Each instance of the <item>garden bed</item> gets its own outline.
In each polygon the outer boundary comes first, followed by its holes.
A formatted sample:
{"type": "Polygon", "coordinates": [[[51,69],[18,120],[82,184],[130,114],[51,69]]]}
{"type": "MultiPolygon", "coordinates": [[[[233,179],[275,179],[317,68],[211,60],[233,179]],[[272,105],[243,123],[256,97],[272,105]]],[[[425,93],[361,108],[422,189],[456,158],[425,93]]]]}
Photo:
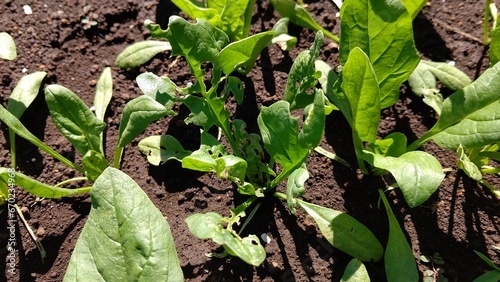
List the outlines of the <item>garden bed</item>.
{"type": "MultiPolygon", "coordinates": [[[[122,170],[138,183],[169,222],[179,258],[186,281],[339,281],[351,257],[331,246],[316,228],[313,220],[304,213],[290,214],[285,203],[273,198],[263,203],[247,230],[258,235],[265,233],[272,239],[265,247],[267,258],[261,266],[253,267],[234,257],[208,258],[205,254],[219,249],[215,243],[198,239],[190,233],[184,220],[191,214],[212,211],[228,216],[228,210],[244,201],[230,182],[221,181],[213,173],[204,174],[182,169],[179,163],[171,161],[158,167],[151,166],[137,148],[139,139],[155,134],[170,134],[179,139],[185,148],[195,150],[199,145],[199,128],[183,123],[188,111],[179,106],[179,116],[162,119],[148,127],[144,134],[125,149],[122,170]]],[[[96,82],[104,67],[112,67],[114,93],[107,114],[106,144],[114,146],[117,142],[120,117],[125,103],[142,94],[135,81],[135,77],[145,71],[167,76],[179,86],[193,80],[186,62],[167,53],[159,55],[142,67],[129,70],[121,70],[114,66],[114,59],[126,46],[149,37],[149,32],[143,25],[144,19],[150,19],[166,27],[169,16],[183,14],[169,1],[130,1],[86,1],[91,10],[84,12],[85,5],[77,1],[30,1],[33,14],[27,15],[23,12],[24,1],[6,1],[0,8],[0,30],[10,33],[16,41],[19,58],[12,62],[0,61],[1,86],[0,99],[4,105],[12,90],[23,74],[38,71],[48,72],[44,85],[56,83],[72,89],[88,106],[92,105],[96,82]],[[81,20],[91,12],[98,14],[97,25],[87,29],[81,20]]],[[[393,209],[410,242],[421,274],[433,266],[420,260],[420,256],[439,253],[445,262],[441,267],[450,281],[471,281],[490,268],[472,250],[483,252],[499,266],[500,259],[493,246],[500,246],[500,204],[494,195],[457,169],[455,154],[428,142],[423,148],[438,159],[444,168],[451,168],[437,192],[421,206],[410,210],[398,189],[389,194],[393,209]]],[[[25,215],[48,253],[44,263],[24,226],[18,223],[16,233],[19,253],[17,271],[14,275],[8,274],[5,263],[0,265],[0,277],[6,277],[8,281],[62,281],[73,249],[91,207],[89,195],[53,200],[40,200],[20,189],[16,199],[18,205],[27,208],[25,215]]],[[[441,62],[451,60],[470,77],[475,79],[488,67],[487,50],[481,42],[484,3],[480,1],[431,1],[414,20],[415,42],[422,57],[441,62]]],[[[386,186],[379,178],[363,175],[360,171],[313,153],[307,164],[310,175],[304,200],[346,212],[367,226],[385,246],[388,233],[388,224],[385,211],[379,203],[378,189],[386,186]]],[[[267,106],[282,98],[289,68],[300,51],[308,49],[314,40],[314,32],[291,25],[289,32],[300,40],[295,48],[287,53],[274,44],[263,50],[256,66],[245,79],[245,100],[242,106],[232,106],[232,114],[248,122],[249,132],[258,132],[256,121],[259,106],[267,106]]],[[[397,104],[383,111],[379,133],[382,138],[393,131],[403,132],[411,143],[432,127],[436,120],[429,107],[404,84],[397,104]]],[[[25,141],[18,138],[18,170],[45,183],[54,184],[75,176],[75,173],[25,141]]],[[[41,93],[21,119],[27,128],[47,144],[71,160],[78,155],[67,140],[59,133],[50,117],[41,93]]],[[[335,152],[354,167],[356,163],[349,124],[339,112],[327,117],[325,136],[320,146],[335,152]]],[[[338,10],[331,1],[308,2],[308,9],[321,25],[335,34],[339,32],[338,10]]],[[[280,17],[266,1],[257,3],[252,20],[251,33],[269,30],[280,17]]],[[[337,68],[338,60],[338,45],[326,39],[319,58],[337,68]]],[[[10,166],[8,129],[2,124],[0,135],[0,166],[10,166]]],[[[373,281],[384,281],[385,277],[383,262],[365,263],[373,281]]],[[[6,240],[10,233],[4,228],[0,232],[0,259],[6,261],[6,240]]],[[[5,225],[7,217],[5,211],[0,217],[1,226],[5,225]]],[[[112,159],[113,151],[108,148],[107,157],[112,159]]]]}

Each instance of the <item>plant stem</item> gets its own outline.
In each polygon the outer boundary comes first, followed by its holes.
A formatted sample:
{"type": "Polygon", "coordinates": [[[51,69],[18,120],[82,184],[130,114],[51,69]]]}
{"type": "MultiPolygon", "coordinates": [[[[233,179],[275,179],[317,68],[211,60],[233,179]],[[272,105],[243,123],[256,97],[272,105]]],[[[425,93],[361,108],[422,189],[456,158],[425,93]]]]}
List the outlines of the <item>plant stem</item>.
{"type": "Polygon", "coordinates": [[[36,245],[38,250],[39,250],[42,262],[43,265],[44,261],[44,260],[46,256],[46,252],[42,245],[40,241],[34,233],[33,231],[24,217],[24,216],[22,213],[22,212],[17,204],[14,205],[14,206],[17,212],[28,232],[34,241],[36,245]]]}
{"type": "Polygon", "coordinates": [[[86,181],[89,179],[86,177],[77,177],[73,178],[60,182],[53,186],[57,187],[61,187],[61,186],[72,182],[81,181],[86,181]]]}
{"type": "Polygon", "coordinates": [[[115,150],[114,158],[113,163],[113,167],[118,169],[120,168],[120,164],[123,151],[123,147],[117,146],[117,148],[115,150]]]}
{"type": "Polygon", "coordinates": [[[272,195],[282,200],[286,200],[287,199],[286,195],[280,192],[276,192],[272,195]]]}
{"type": "Polygon", "coordinates": [[[478,182],[489,189],[499,200],[500,198],[500,190],[498,190],[492,185],[490,183],[483,179],[482,179],[478,181],[478,182]]]}
{"type": "Polygon", "coordinates": [[[13,131],[9,130],[9,139],[10,145],[11,163],[11,167],[15,170],[17,165],[16,160],[16,153],[15,134],[13,131]]]}
{"type": "Polygon", "coordinates": [[[480,170],[482,174],[493,174],[500,173],[500,167],[484,167],[486,168],[481,168],[480,170]]]}
{"type": "Polygon", "coordinates": [[[485,7],[483,25],[483,43],[484,45],[488,45],[489,43],[489,26],[490,14],[490,10],[489,5],[490,7],[491,0],[486,0],[485,3],[485,7]]]}

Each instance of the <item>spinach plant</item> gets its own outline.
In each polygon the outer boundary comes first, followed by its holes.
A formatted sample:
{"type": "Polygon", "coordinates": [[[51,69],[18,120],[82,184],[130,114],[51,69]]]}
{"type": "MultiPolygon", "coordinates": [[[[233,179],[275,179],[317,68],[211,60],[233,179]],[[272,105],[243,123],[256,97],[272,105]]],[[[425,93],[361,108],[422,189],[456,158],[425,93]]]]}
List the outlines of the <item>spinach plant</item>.
{"type": "Polygon", "coordinates": [[[169,135],[150,136],[140,141],[139,148],[154,166],[170,160],[178,160],[184,168],[205,172],[215,172],[218,177],[232,181],[240,194],[249,196],[246,200],[230,211],[230,216],[224,216],[214,212],[190,215],[186,220],[189,228],[194,235],[202,239],[210,239],[223,246],[225,255],[237,256],[249,264],[257,266],[263,262],[266,253],[257,236],[252,234],[245,237],[241,233],[264,197],[274,196],[285,201],[293,214],[297,206],[313,217],[327,240],[339,249],[363,261],[377,261],[382,255],[383,249],[378,241],[366,227],[345,213],[309,203],[298,198],[306,192],[305,182],[309,177],[306,162],[308,155],[319,143],[323,134],[325,118],[325,99],[322,91],[314,88],[319,74],[312,69],[313,61],[318,55],[324,36],[319,32],[311,49],[300,54],[293,64],[285,93],[293,102],[279,101],[269,106],[263,106],[257,120],[261,135],[247,132],[246,123],[242,120],[232,118],[225,104],[231,93],[239,104],[243,99],[243,82],[232,73],[243,68],[247,73],[251,70],[258,54],[254,46],[266,46],[272,38],[274,31],[265,32],[231,43],[228,34],[201,18],[194,24],[175,16],[170,18],[167,30],[161,30],[158,26],[150,25],[153,36],[166,38],[172,46],[172,54],[184,56],[197,82],[184,88],[179,87],[167,78],[148,73],[141,74],[137,79],[139,86],[146,95],[156,95],[157,100],[167,96],[170,101],[185,104],[191,112],[184,122],[201,127],[201,143],[199,149],[192,151],[186,150],[178,140],[169,135]],[[208,132],[214,126],[221,130],[229,147],[227,148],[208,132]],[[304,109],[304,124],[299,128],[298,118],[291,115],[293,109],[304,109]],[[286,193],[276,191],[279,183],[286,183],[286,193]],[[212,65],[211,73],[207,74],[201,67],[208,63],[212,65]],[[270,156],[270,160],[266,161],[264,148],[270,156]],[[248,217],[241,227],[237,229],[244,217],[248,217]],[[203,48],[192,48],[192,46],[203,46],[203,48]],[[309,89],[313,94],[308,95],[309,89]]]}
{"type": "Polygon", "coordinates": [[[481,282],[496,281],[500,280],[500,267],[496,266],[487,256],[475,250],[473,251],[485,262],[491,267],[494,269],[492,270],[487,272],[476,278],[473,282],[481,282]]]}

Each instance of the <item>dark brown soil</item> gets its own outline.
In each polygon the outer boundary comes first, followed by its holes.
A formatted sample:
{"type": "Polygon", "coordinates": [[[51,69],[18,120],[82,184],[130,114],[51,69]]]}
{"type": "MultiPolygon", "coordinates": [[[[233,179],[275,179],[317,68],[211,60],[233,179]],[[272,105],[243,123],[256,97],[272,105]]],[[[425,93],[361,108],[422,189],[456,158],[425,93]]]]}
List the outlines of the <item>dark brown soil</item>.
{"type": "MultiPolygon", "coordinates": [[[[187,228],[184,219],[193,213],[215,211],[225,215],[243,199],[229,182],[219,181],[213,174],[202,174],[181,169],[178,163],[170,162],[159,167],[150,166],[137,148],[137,142],[145,136],[167,133],[175,136],[189,149],[198,147],[198,129],[178,122],[187,115],[181,107],[179,117],[164,119],[151,125],[142,136],[126,148],[122,169],[138,183],[167,218],[170,223],[179,258],[187,281],[338,281],[351,257],[333,248],[315,229],[311,219],[300,213],[291,215],[285,204],[275,199],[265,201],[247,230],[258,235],[266,232],[273,240],[265,246],[267,257],[262,266],[253,268],[237,258],[214,259],[205,257],[205,253],[220,250],[215,244],[195,238],[187,228]]],[[[159,75],[165,74],[181,86],[191,79],[186,62],[161,54],[141,68],[124,71],[113,66],[116,57],[127,45],[150,37],[142,24],[145,19],[151,19],[165,26],[169,16],[179,14],[179,10],[169,1],[86,1],[99,16],[97,26],[85,31],[80,20],[84,5],[79,1],[29,1],[34,14],[25,15],[22,8],[26,1],[6,0],[0,7],[0,31],[7,31],[15,38],[19,57],[13,62],[0,61],[1,88],[0,99],[4,105],[23,72],[48,71],[44,85],[56,83],[72,89],[88,106],[92,104],[95,81],[106,66],[113,67],[114,95],[108,112],[107,155],[110,160],[116,142],[120,116],[125,103],[141,94],[133,79],[143,71],[151,71],[159,75]]],[[[438,192],[419,208],[409,209],[399,192],[390,192],[393,208],[411,243],[421,274],[432,266],[419,260],[420,256],[440,253],[444,260],[445,277],[452,281],[471,281],[490,268],[473,253],[475,249],[489,256],[499,266],[499,254],[492,246],[500,246],[499,201],[487,190],[457,171],[455,154],[428,143],[423,149],[437,157],[445,168],[451,168],[438,192]]],[[[61,281],[73,249],[90,209],[89,196],[72,197],[59,200],[39,200],[19,189],[16,201],[19,206],[27,208],[28,221],[39,237],[47,252],[46,262],[42,264],[39,253],[22,223],[16,229],[19,254],[15,275],[8,274],[4,263],[0,263],[0,281],[61,281]]],[[[473,38],[482,38],[482,23],[483,1],[436,0],[429,3],[415,20],[414,28],[417,46],[423,57],[438,61],[455,60],[458,67],[475,79],[488,66],[487,48],[473,38]]],[[[388,234],[388,226],[385,211],[378,206],[378,189],[385,186],[378,178],[363,175],[357,170],[348,168],[314,153],[307,163],[311,176],[304,199],[311,202],[347,212],[369,227],[384,245],[388,234]]],[[[247,121],[251,130],[257,132],[256,119],[259,105],[268,105],[281,98],[288,71],[297,53],[310,47],[315,33],[292,25],[290,32],[301,40],[294,50],[285,52],[273,45],[263,51],[254,69],[245,80],[245,105],[235,108],[234,115],[247,121]]],[[[380,131],[381,137],[395,131],[404,132],[412,142],[433,125],[436,116],[403,84],[400,102],[384,111],[380,131]]],[[[74,176],[74,172],[23,140],[18,140],[18,170],[51,185],[74,176]]],[[[80,157],[56,129],[51,120],[42,93],[21,119],[25,125],[42,140],[65,156],[79,161],[80,157]]],[[[328,117],[323,147],[336,152],[351,164],[355,164],[349,128],[342,115],[335,113],[328,117]]],[[[323,26],[338,34],[339,22],[336,16],[337,9],[330,1],[323,0],[309,3],[308,9],[323,26]]],[[[254,12],[252,33],[270,29],[278,18],[267,1],[259,2],[254,12]]],[[[0,166],[10,166],[9,147],[6,128],[3,124],[0,133],[0,166]]],[[[328,40],[322,48],[321,58],[336,68],[338,60],[337,50],[328,40]]],[[[385,281],[383,262],[366,264],[373,281],[385,281]]],[[[7,229],[2,227],[0,231],[0,261],[6,261],[7,229]]],[[[6,225],[6,212],[0,216],[0,226],[6,225]]]]}

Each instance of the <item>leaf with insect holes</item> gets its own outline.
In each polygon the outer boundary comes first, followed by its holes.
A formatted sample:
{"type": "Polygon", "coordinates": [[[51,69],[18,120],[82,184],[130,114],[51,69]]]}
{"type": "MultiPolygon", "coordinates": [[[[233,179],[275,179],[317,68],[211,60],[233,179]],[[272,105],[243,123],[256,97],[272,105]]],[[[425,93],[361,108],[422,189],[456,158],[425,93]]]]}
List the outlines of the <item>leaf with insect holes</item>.
{"type": "Polygon", "coordinates": [[[320,72],[315,71],[314,66],[314,61],[319,55],[321,46],[322,46],[324,38],[322,32],[317,32],[313,45],[309,49],[300,53],[294,61],[290,70],[285,89],[284,100],[290,102],[290,108],[292,111],[296,109],[303,108],[313,102],[315,96],[307,93],[307,91],[314,87],[317,83],[317,79],[321,76],[320,72]]]}
{"type": "Polygon", "coordinates": [[[4,32],[0,32],[0,58],[8,60],[14,60],[17,56],[16,48],[15,43],[13,39],[8,33],[4,32]]]}
{"type": "Polygon", "coordinates": [[[385,251],[384,260],[385,268],[388,282],[411,281],[419,281],[419,275],[412,249],[406,240],[406,238],[391,208],[383,191],[379,189],[379,193],[387,213],[389,224],[389,235],[385,251]]]}
{"type": "Polygon", "coordinates": [[[88,219],[77,241],[64,277],[64,282],[77,281],[183,281],[183,275],[175,249],[175,244],[170,231],[170,227],[161,212],[157,209],[144,192],[129,176],[114,168],[107,168],[96,181],[91,192],[91,198],[92,204],[88,219]]]}
{"type": "Polygon", "coordinates": [[[98,119],[83,102],[79,97],[70,90],[60,85],[50,85],[45,88],[45,98],[52,120],[60,132],[68,139],[78,152],[84,155],[90,150],[93,150],[103,154],[101,147],[101,134],[105,127],[105,123],[98,119]]]}
{"type": "Polygon", "coordinates": [[[419,62],[420,58],[415,47],[413,32],[412,19],[401,0],[382,0],[378,1],[368,0],[345,0],[342,6],[341,12],[340,63],[345,65],[351,52],[356,46],[366,53],[373,67],[380,90],[380,102],[381,108],[386,108],[394,104],[398,99],[401,84],[406,81],[419,62]]]}
{"type": "Polygon", "coordinates": [[[333,246],[346,253],[362,261],[377,261],[382,258],[383,248],[377,239],[370,230],[358,221],[349,215],[345,213],[324,207],[316,205],[297,199],[297,205],[301,208],[314,219],[323,235],[333,246]]]}
{"type": "MultiPolygon", "coordinates": [[[[46,198],[59,198],[66,197],[72,195],[84,194],[90,192],[90,188],[84,188],[70,189],[52,186],[42,183],[27,176],[21,173],[16,171],[13,177],[15,181],[16,186],[21,187],[29,193],[39,197],[46,198]]],[[[0,181],[6,184],[10,183],[9,181],[12,177],[12,169],[8,168],[0,168],[0,181]]]]}
{"type": "Polygon", "coordinates": [[[352,259],[347,265],[341,280],[339,281],[344,282],[369,282],[370,280],[368,273],[365,266],[364,265],[360,260],[356,259],[352,259]]]}
{"type": "Polygon", "coordinates": [[[229,254],[233,256],[237,256],[250,265],[257,266],[261,265],[266,256],[266,252],[256,235],[252,235],[242,238],[230,231],[224,228],[224,218],[218,214],[213,212],[209,212],[205,214],[194,214],[185,219],[191,232],[197,237],[201,239],[211,239],[215,242],[222,245],[229,254]]]}
{"type": "Polygon", "coordinates": [[[138,145],[140,152],[147,156],[148,163],[157,166],[169,160],[174,159],[180,161],[185,157],[190,155],[192,152],[184,149],[177,139],[172,136],[168,135],[156,135],[147,137],[141,140],[138,145]]]}
{"type": "Polygon", "coordinates": [[[146,40],[144,41],[138,42],[128,46],[116,57],[115,63],[119,68],[124,69],[132,68],[140,66],[146,63],[156,55],[162,52],[167,51],[172,49],[171,44],[167,41],[146,40]]]}

